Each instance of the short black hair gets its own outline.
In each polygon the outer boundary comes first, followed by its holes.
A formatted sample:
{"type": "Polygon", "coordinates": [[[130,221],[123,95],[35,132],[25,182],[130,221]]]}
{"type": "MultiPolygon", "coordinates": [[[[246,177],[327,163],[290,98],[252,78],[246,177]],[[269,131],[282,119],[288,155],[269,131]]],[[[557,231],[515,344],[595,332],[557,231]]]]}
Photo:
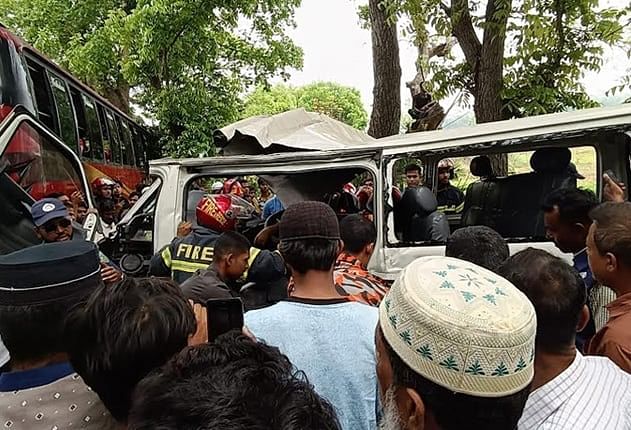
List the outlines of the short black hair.
{"type": "Polygon", "coordinates": [[[631,202],[626,202],[620,203],[608,202],[594,208],[589,214],[595,224],[594,239],[595,245],[601,255],[610,253],[616,256],[617,260],[627,267],[631,268],[631,202]]]}
{"type": "Polygon", "coordinates": [[[344,249],[351,254],[358,254],[368,245],[376,242],[377,236],[377,231],[374,224],[361,215],[357,214],[345,216],[340,223],[340,232],[341,238],[344,243],[344,249]]]}
{"type": "Polygon", "coordinates": [[[101,212],[111,211],[116,209],[116,205],[114,201],[111,199],[103,199],[98,202],[98,211],[101,212]]]}
{"type": "Polygon", "coordinates": [[[304,239],[300,240],[280,241],[278,248],[286,263],[292,270],[300,274],[304,274],[311,270],[322,271],[329,271],[333,266],[339,253],[339,247],[340,245],[338,240],[319,239],[304,239]]]}
{"type": "Polygon", "coordinates": [[[81,297],[75,297],[34,305],[14,306],[0,305],[0,331],[2,340],[10,354],[11,360],[16,363],[39,360],[54,354],[65,352],[64,335],[64,321],[69,311],[78,306],[85,300],[85,296],[81,297]]]}
{"type": "Polygon", "coordinates": [[[251,246],[249,241],[246,237],[239,233],[234,231],[228,231],[221,234],[214,243],[214,256],[213,258],[217,260],[229,254],[242,254],[248,252],[251,246]]]}
{"type": "Polygon", "coordinates": [[[420,375],[409,367],[396,353],[388,343],[379,327],[379,333],[386,348],[393,372],[393,382],[394,386],[414,389],[420,396],[427,409],[432,413],[439,427],[443,430],[477,429],[492,430],[510,430],[517,429],[518,422],[522,415],[530,390],[529,386],[514,394],[502,397],[478,397],[452,391],[439,385],[420,375]]]}
{"type": "Polygon", "coordinates": [[[553,191],[547,195],[542,205],[542,209],[546,212],[552,212],[557,206],[561,221],[571,224],[578,223],[590,223],[589,212],[599,204],[597,197],[592,191],[588,190],[573,188],[561,188],[553,191]]]}
{"type": "Polygon", "coordinates": [[[419,175],[421,175],[422,171],[421,167],[418,164],[414,163],[413,163],[406,166],[404,171],[406,174],[412,171],[418,171],[419,175]]]}
{"type": "Polygon", "coordinates": [[[471,226],[456,230],[447,240],[445,252],[446,256],[457,258],[468,261],[495,272],[506,260],[509,256],[509,248],[506,242],[501,235],[491,228],[484,226],[471,226]]]}
{"type": "Polygon", "coordinates": [[[161,366],[187,345],[188,339],[196,330],[196,320],[191,307],[178,286],[169,280],[157,278],[136,279],[128,278],[111,287],[103,286],[95,291],[84,306],[75,310],[66,321],[66,343],[71,363],[76,371],[97,394],[115,419],[122,423],[126,421],[131,403],[131,396],[136,384],[152,370],[161,366]]]}
{"type": "Polygon", "coordinates": [[[336,430],[340,428],[333,407],[317,394],[301,372],[296,372],[287,358],[277,348],[253,341],[236,330],[221,336],[212,343],[186,348],[163,367],[153,372],[139,383],[133,399],[133,405],[129,418],[129,428],[134,430],[165,429],[195,430],[199,429],[234,430],[264,429],[291,430],[311,429],[336,430]]]}
{"type": "Polygon", "coordinates": [[[500,269],[498,273],[512,283],[529,298],[535,308],[537,319],[537,325],[536,344],[538,349],[551,353],[558,353],[570,346],[574,345],[576,332],[581,313],[586,301],[586,290],[584,282],[577,271],[561,259],[545,251],[532,248],[528,248],[510,257],[500,269]]]}

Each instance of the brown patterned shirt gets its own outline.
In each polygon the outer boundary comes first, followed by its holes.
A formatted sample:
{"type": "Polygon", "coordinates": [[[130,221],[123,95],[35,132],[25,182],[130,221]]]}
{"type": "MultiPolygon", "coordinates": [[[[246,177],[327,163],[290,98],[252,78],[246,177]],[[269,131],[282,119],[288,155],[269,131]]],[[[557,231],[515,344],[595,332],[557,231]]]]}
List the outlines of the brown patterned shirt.
{"type": "Polygon", "coordinates": [[[374,306],[378,306],[389,289],[388,285],[385,281],[369,272],[356,257],[343,251],[338,257],[335,268],[334,277],[335,287],[338,293],[350,301],[355,301],[374,306]]]}
{"type": "Polygon", "coordinates": [[[596,333],[586,346],[586,353],[589,355],[596,355],[605,356],[609,358],[625,371],[631,374],[631,292],[619,297],[607,306],[609,313],[609,320],[601,330],[596,333]]]}

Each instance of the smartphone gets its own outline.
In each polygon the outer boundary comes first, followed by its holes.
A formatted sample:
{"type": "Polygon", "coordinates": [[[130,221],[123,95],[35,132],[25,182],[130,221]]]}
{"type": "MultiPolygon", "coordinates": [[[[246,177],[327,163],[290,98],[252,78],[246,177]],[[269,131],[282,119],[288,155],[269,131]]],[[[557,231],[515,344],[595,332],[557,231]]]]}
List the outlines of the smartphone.
{"type": "Polygon", "coordinates": [[[610,177],[614,183],[618,184],[622,181],[620,181],[612,170],[607,170],[603,173],[610,177]]]}
{"type": "Polygon", "coordinates": [[[227,299],[211,299],[206,302],[208,330],[208,341],[211,342],[221,335],[234,329],[240,330],[244,327],[243,304],[240,298],[229,298],[227,299]]]}

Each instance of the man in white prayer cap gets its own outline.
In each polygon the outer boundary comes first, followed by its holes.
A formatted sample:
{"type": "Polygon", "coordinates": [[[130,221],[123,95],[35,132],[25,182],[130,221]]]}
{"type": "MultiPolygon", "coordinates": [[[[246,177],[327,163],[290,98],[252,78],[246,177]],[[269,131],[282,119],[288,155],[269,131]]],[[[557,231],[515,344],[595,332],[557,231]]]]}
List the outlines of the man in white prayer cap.
{"type": "Polygon", "coordinates": [[[472,263],[446,257],[424,257],[416,260],[405,269],[381,303],[378,329],[376,334],[377,368],[384,414],[379,428],[389,430],[415,429],[436,430],[460,430],[464,429],[515,430],[527,400],[532,379],[536,325],[535,311],[528,298],[509,282],[497,275],[472,263]]]}

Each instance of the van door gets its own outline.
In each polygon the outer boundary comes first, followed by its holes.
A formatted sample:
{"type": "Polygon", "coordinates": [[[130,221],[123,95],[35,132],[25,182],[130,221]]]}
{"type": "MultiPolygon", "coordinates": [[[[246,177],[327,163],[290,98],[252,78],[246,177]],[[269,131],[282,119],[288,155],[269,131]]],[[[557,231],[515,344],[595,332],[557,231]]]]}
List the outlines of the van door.
{"type": "MultiPolygon", "coordinates": [[[[270,182],[274,191],[282,199],[285,206],[300,200],[323,200],[326,192],[341,190],[343,185],[357,177],[355,173],[364,172],[373,178],[376,194],[382,192],[379,179],[381,175],[378,167],[379,153],[375,150],[368,151],[338,151],[280,154],[257,156],[219,157],[200,159],[176,160],[169,159],[150,161],[150,175],[159,177],[162,182],[156,210],[156,222],[154,228],[154,252],[171,242],[175,235],[178,224],[194,215],[196,202],[205,193],[209,193],[211,183],[239,176],[248,177],[262,177],[270,182]],[[197,194],[197,200],[188,197],[191,191],[197,194]]],[[[376,262],[382,255],[376,255],[373,259],[377,265],[383,265],[376,262]]]]}
{"type": "Polygon", "coordinates": [[[463,205],[437,209],[446,215],[451,231],[464,226],[486,225],[498,231],[508,243],[512,254],[530,246],[540,248],[571,261],[573,255],[563,254],[551,241],[547,240],[541,206],[548,193],[557,188],[574,187],[590,189],[601,199],[602,175],[605,170],[611,170],[629,186],[630,175],[629,154],[631,146],[631,108],[625,105],[617,108],[596,109],[487,124],[462,129],[410,134],[386,140],[383,144],[381,166],[384,183],[383,208],[383,249],[386,272],[385,276],[390,278],[412,261],[420,256],[445,255],[445,244],[428,240],[405,241],[395,227],[394,210],[399,191],[404,192],[406,183],[403,171],[406,165],[419,164],[423,183],[435,192],[439,187],[439,164],[444,160],[454,161],[461,177],[457,181],[452,177],[451,185],[457,182],[464,196],[463,205]],[[508,159],[508,171],[484,173],[471,168],[471,161],[476,158],[496,157],[500,153],[508,159]],[[482,207],[479,215],[469,217],[472,197],[479,197],[482,201],[473,203],[482,207]],[[483,192],[470,193],[470,185],[489,184],[493,186],[478,186],[483,192]]]}
{"type": "Polygon", "coordinates": [[[30,214],[30,208],[33,202],[40,199],[53,192],[59,192],[69,195],[76,191],[82,192],[90,201],[89,187],[81,163],[76,154],[23,109],[18,108],[11,113],[0,129],[0,205],[4,214],[0,217],[0,254],[8,253],[40,242],[35,234],[30,214]]]}

